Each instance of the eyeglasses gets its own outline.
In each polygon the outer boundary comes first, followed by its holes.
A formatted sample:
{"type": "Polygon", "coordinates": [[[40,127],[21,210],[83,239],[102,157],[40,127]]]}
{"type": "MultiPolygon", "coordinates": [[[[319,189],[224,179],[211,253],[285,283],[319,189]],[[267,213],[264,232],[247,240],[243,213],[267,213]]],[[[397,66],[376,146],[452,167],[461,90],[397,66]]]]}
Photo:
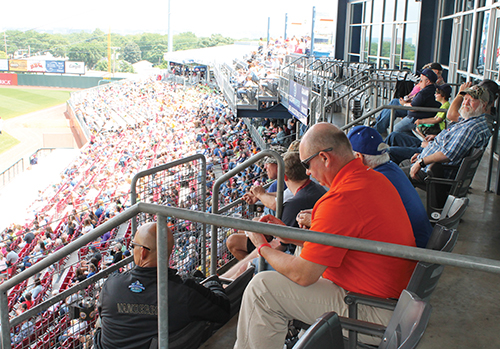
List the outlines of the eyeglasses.
{"type": "Polygon", "coordinates": [[[144,248],[145,249],[149,251],[151,251],[151,249],[143,245],[136,243],[132,241],[133,242],[130,242],[131,245],[135,247],[135,246],[144,248]]]}
{"type": "Polygon", "coordinates": [[[329,147],[331,148],[324,149],[319,151],[306,159],[302,161],[301,162],[301,163],[307,171],[310,167],[310,161],[317,156],[322,152],[328,152],[333,150],[333,147],[329,147]]]}

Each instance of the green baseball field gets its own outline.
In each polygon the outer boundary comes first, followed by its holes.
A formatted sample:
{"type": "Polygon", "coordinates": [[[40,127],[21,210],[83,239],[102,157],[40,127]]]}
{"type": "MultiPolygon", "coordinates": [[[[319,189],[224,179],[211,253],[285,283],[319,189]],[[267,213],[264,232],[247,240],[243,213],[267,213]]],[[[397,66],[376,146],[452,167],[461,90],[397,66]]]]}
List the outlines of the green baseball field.
{"type": "MultiPolygon", "coordinates": [[[[65,103],[70,98],[70,92],[64,90],[25,88],[14,88],[2,87],[0,90],[0,116],[4,121],[3,129],[5,129],[5,121],[12,118],[65,103]]],[[[17,139],[11,136],[3,130],[0,136],[0,154],[19,143],[17,139]]]]}

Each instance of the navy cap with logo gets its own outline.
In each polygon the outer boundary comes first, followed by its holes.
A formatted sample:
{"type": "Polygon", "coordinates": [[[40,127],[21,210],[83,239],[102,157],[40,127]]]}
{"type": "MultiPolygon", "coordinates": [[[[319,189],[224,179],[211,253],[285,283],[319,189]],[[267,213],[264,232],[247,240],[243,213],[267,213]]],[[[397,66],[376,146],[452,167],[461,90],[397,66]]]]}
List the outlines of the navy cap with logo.
{"type": "Polygon", "coordinates": [[[433,83],[435,83],[438,79],[437,75],[436,74],[433,70],[427,68],[420,72],[420,74],[425,76],[433,83]]]}

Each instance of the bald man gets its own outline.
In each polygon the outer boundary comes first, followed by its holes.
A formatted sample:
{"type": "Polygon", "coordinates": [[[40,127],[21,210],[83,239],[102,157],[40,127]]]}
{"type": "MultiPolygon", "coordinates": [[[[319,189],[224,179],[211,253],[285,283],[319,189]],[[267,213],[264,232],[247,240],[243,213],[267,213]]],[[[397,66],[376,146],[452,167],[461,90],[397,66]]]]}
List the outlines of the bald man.
{"type": "MultiPolygon", "coordinates": [[[[412,261],[312,243],[304,242],[300,257],[289,255],[270,247],[262,234],[249,233],[250,238],[260,253],[276,271],[263,272],[256,275],[245,290],[239,316],[235,348],[283,348],[288,321],[294,319],[311,324],[326,311],[335,311],[340,315],[347,316],[348,308],[343,301],[347,291],[351,291],[383,298],[398,298],[401,292],[407,285],[415,265],[412,261]]],[[[344,133],[332,124],[320,123],[312,127],[304,136],[300,145],[300,158],[308,174],[316,178],[319,183],[329,187],[329,191],[318,200],[313,209],[311,230],[333,234],[411,246],[416,246],[411,225],[398,193],[394,187],[385,176],[365,166],[360,159],[355,158],[349,141],[344,133]]],[[[387,325],[392,313],[386,310],[363,306],[358,315],[360,319],[387,325]]],[[[274,217],[267,214],[260,221],[278,224],[284,224],[274,217]]],[[[368,337],[361,339],[374,344],[381,340],[368,337]]]]}
{"type": "MultiPolygon", "coordinates": [[[[157,223],[146,223],[139,228],[132,242],[135,267],[124,273],[111,275],[103,286],[99,300],[99,312],[101,320],[101,330],[100,337],[96,336],[96,343],[97,348],[115,349],[139,348],[152,349],[157,347],[158,324],[157,311],[157,223]]],[[[185,327],[192,322],[200,320],[205,320],[215,323],[223,323],[229,320],[230,303],[217,279],[202,286],[192,279],[182,280],[175,269],[169,269],[169,287],[168,291],[169,303],[169,333],[175,332],[185,327]]],[[[174,245],[174,238],[172,233],[168,228],[168,249],[170,255],[174,245]]],[[[203,338],[201,337],[192,339],[192,341],[203,338]]]]}

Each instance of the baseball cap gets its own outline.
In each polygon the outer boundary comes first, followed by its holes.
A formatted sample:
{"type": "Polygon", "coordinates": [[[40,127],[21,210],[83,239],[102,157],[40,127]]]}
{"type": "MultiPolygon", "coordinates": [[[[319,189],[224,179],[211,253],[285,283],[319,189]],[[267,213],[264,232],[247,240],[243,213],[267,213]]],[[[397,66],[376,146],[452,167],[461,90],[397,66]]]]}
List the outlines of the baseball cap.
{"type": "Polygon", "coordinates": [[[450,85],[448,84],[442,84],[444,85],[440,85],[436,86],[436,88],[444,93],[444,97],[449,98],[451,95],[452,89],[450,85]]]}
{"type": "Polygon", "coordinates": [[[435,70],[442,71],[443,69],[443,68],[440,63],[434,62],[429,65],[429,67],[430,69],[435,70]]]}
{"type": "Polygon", "coordinates": [[[425,76],[433,83],[435,83],[436,82],[438,78],[436,74],[430,69],[426,68],[420,72],[420,74],[425,76]]]}
{"type": "Polygon", "coordinates": [[[366,126],[355,126],[348,134],[348,138],[352,145],[353,151],[358,152],[362,154],[369,155],[381,155],[385,153],[388,146],[384,143],[382,138],[380,134],[374,129],[366,126]]]}
{"type": "Polygon", "coordinates": [[[490,94],[490,92],[485,88],[481,86],[475,85],[468,88],[461,92],[461,94],[469,94],[472,98],[481,100],[487,104],[489,104],[491,99],[490,94]]]}

